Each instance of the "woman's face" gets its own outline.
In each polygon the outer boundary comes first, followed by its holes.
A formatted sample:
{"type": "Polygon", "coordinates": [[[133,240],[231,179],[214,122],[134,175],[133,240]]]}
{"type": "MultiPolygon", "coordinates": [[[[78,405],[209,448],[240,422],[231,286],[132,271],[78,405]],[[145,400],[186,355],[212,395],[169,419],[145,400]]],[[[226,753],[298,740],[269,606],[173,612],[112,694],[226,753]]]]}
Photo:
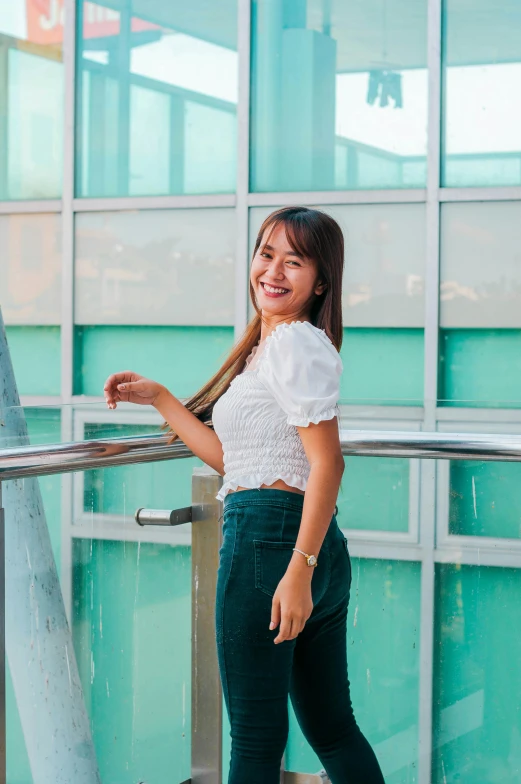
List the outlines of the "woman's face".
{"type": "Polygon", "coordinates": [[[250,280],[256,294],[258,305],[263,313],[278,316],[306,316],[309,309],[309,301],[313,294],[318,295],[324,292],[325,286],[318,282],[316,263],[310,259],[299,256],[292,248],[287,239],[284,225],[279,225],[274,229],[268,229],[265,233],[251,266],[250,280]]]}

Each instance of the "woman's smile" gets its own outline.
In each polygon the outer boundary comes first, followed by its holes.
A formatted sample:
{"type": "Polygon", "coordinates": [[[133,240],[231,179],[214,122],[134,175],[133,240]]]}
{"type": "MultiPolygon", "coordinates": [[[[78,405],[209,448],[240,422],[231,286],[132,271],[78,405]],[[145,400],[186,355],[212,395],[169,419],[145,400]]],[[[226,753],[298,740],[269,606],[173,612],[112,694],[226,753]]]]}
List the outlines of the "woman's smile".
{"type": "Polygon", "coordinates": [[[286,288],[278,286],[274,286],[263,281],[261,281],[260,284],[266,296],[275,298],[284,296],[290,292],[290,290],[286,288]]]}

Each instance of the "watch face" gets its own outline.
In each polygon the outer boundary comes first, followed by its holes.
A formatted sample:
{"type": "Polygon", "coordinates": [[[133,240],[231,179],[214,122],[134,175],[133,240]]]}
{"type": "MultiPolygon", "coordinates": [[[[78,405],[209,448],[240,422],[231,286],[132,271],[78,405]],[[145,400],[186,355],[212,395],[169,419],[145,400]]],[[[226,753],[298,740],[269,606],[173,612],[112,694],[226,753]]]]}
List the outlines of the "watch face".
{"type": "Polygon", "coordinates": [[[317,560],[315,556],[313,555],[311,555],[308,560],[308,565],[313,566],[315,566],[317,562],[317,560]]]}

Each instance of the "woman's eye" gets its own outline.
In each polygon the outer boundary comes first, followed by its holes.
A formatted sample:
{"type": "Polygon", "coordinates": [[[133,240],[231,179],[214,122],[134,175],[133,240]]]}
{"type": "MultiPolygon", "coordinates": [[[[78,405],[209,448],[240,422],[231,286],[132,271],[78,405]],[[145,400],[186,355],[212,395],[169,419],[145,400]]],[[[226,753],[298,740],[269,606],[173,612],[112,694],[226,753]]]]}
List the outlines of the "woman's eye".
{"type": "Polygon", "coordinates": [[[295,264],[300,267],[301,266],[298,261],[293,260],[289,260],[288,263],[291,264],[295,264]]]}

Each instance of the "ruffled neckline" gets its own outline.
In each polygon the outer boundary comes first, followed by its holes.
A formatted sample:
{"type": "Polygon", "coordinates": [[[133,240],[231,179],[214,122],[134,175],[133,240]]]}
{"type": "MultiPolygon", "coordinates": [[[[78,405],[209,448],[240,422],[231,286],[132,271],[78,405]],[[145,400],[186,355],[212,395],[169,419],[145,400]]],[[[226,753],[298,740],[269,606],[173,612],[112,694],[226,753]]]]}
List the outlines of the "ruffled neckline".
{"type": "Polygon", "coordinates": [[[249,373],[257,373],[262,363],[265,362],[269,355],[270,345],[275,341],[279,341],[285,329],[294,329],[298,325],[306,325],[325,339],[325,341],[336,349],[324,329],[317,327],[310,322],[306,321],[297,320],[292,322],[282,322],[276,326],[274,330],[265,338],[265,344],[261,353],[257,359],[257,364],[252,370],[248,370],[262,342],[255,346],[247,359],[247,364],[244,370],[233,379],[232,383],[238,378],[249,373]]]}

